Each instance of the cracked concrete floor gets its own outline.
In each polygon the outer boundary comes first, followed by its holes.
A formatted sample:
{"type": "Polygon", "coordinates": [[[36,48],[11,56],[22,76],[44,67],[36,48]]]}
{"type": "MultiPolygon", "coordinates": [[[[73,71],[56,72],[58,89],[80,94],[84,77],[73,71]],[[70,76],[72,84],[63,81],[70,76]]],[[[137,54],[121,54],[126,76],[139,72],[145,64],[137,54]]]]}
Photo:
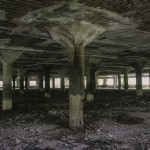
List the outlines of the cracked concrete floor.
{"type": "Polygon", "coordinates": [[[43,98],[44,94],[37,91],[32,90],[25,93],[25,96],[20,96],[18,92],[16,91],[13,96],[14,98],[14,108],[12,112],[0,112],[0,149],[3,150],[149,150],[150,148],[150,101],[149,99],[150,95],[149,90],[145,92],[143,97],[139,98],[135,97],[134,91],[130,91],[128,94],[122,91],[110,90],[98,90],[95,95],[95,102],[90,104],[85,102],[84,107],[84,118],[85,126],[83,130],[74,131],[70,131],[68,127],[68,93],[63,94],[59,91],[53,92],[51,100],[43,98]]]}

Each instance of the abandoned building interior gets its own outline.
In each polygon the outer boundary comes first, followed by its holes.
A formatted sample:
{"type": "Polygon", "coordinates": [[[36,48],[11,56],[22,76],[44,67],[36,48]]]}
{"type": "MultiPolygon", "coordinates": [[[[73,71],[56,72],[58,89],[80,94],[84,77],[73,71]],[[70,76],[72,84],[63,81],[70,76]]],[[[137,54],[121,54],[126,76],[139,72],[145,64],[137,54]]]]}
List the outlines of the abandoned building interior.
{"type": "Polygon", "coordinates": [[[150,0],[0,0],[0,85],[0,150],[150,150],[150,38],[150,0]]]}

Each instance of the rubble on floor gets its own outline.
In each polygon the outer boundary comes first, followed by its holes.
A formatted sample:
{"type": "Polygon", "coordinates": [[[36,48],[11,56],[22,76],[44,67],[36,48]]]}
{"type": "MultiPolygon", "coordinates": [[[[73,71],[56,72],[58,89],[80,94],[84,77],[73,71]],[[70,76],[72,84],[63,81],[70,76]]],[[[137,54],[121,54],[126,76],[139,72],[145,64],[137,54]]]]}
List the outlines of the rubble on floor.
{"type": "Polygon", "coordinates": [[[85,101],[84,108],[84,120],[85,124],[84,129],[76,131],[69,130],[68,125],[68,100],[67,93],[61,97],[58,92],[58,96],[53,97],[52,100],[47,99],[43,98],[43,94],[37,94],[37,91],[31,91],[26,93],[24,97],[19,96],[19,94],[15,93],[14,107],[11,112],[0,112],[0,149],[3,150],[150,150],[150,99],[149,101],[150,93],[147,91],[142,98],[136,98],[133,91],[126,94],[124,92],[114,91],[97,91],[95,95],[96,98],[94,102],[89,104],[85,101]]]}

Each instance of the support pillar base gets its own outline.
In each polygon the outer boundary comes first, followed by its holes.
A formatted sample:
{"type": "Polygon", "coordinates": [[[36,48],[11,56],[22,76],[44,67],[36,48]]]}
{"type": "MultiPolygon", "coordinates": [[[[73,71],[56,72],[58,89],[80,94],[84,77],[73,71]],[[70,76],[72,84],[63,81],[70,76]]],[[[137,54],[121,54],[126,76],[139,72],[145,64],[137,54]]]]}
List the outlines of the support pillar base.
{"type": "Polygon", "coordinates": [[[76,96],[72,95],[69,95],[69,107],[70,123],[70,128],[73,129],[82,128],[83,126],[83,103],[82,96],[80,95],[74,95],[76,96]]]}
{"type": "Polygon", "coordinates": [[[2,105],[3,109],[4,110],[12,110],[12,100],[3,100],[2,104],[3,103],[2,105]]]}
{"type": "Polygon", "coordinates": [[[90,93],[89,92],[86,96],[87,103],[88,102],[93,102],[94,100],[94,95],[90,93]]]}
{"type": "Polygon", "coordinates": [[[143,96],[143,91],[141,90],[136,90],[136,96],[139,97],[143,96]]]}
{"type": "Polygon", "coordinates": [[[50,93],[45,93],[45,98],[50,98],[50,93]]]}
{"type": "Polygon", "coordinates": [[[20,95],[24,95],[24,91],[20,91],[20,95]]]}

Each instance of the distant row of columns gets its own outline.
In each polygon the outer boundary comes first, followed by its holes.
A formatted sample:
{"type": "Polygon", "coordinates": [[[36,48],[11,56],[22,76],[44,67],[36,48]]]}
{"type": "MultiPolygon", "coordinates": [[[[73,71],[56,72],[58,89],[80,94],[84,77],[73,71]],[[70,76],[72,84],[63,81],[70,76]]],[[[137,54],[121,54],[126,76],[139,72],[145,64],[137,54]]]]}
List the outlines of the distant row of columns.
{"type": "MultiPolygon", "coordinates": [[[[95,85],[95,74],[94,67],[90,66],[91,67],[87,67],[86,72],[86,80],[87,84],[86,91],[86,100],[89,101],[93,101],[94,99],[93,91],[94,91],[96,86],[95,85]]],[[[136,82],[137,96],[140,96],[142,91],[142,74],[141,70],[137,70],[136,73],[136,82]]],[[[28,84],[28,75],[24,76],[24,74],[20,74],[20,94],[24,94],[24,89],[26,89],[27,90],[29,85],[28,84]],[[24,82],[25,80],[25,84],[24,86],[24,82]]],[[[49,72],[46,72],[45,75],[45,97],[50,97],[50,95],[48,91],[50,91],[50,76],[49,72]]],[[[38,81],[37,85],[40,91],[43,91],[43,76],[44,75],[40,74],[38,76],[37,83],[38,81]]],[[[118,89],[121,90],[121,74],[116,75],[114,77],[114,87],[117,87],[117,75],[118,77],[118,89]]],[[[125,72],[124,75],[124,90],[127,91],[128,91],[128,72],[125,72]]],[[[61,86],[60,86],[62,91],[64,92],[65,90],[64,76],[62,74],[61,76],[61,86]]],[[[15,82],[17,75],[13,75],[12,77],[13,81],[13,90],[15,90],[15,82]]],[[[52,87],[54,90],[55,86],[55,78],[52,78],[52,87]]],[[[107,78],[104,78],[103,81],[103,86],[106,87],[107,78]]]]}
{"type": "MultiPolygon", "coordinates": [[[[69,119],[70,127],[73,128],[83,127],[83,101],[85,97],[84,76],[84,47],[76,45],[75,46],[68,49],[69,56],[69,119]]],[[[20,55],[20,53],[13,54],[13,58],[11,55],[11,52],[7,53],[2,52],[4,53],[1,53],[3,57],[0,57],[1,61],[3,65],[3,104],[2,106],[3,110],[11,110],[12,108],[12,87],[11,83],[12,79],[12,64],[20,55]]],[[[94,100],[95,80],[95,69],[92,63],[89,63],[87,70],[87,84],[86,97],[87,101],[92,101],[94,100]]],[[[140,68],[136,68],[136,90],[137,96],[142,96],[142,69],[140,68]]],[[[45,97],[48,98],[50,97],[50,74],[48,70],[45,73],[45,97]]],[[[24,95],[24,77],[26,82],[25,86],[26,90],[28,86],[27,76],[26,78],[24,75],[25,71],[24,70],[20,70],[20,93],[24,95]]],[[[128,89],[128,72],[125,72],[124,77],[124,87],[127,92],[128,89]]],[[[43,82],[42,84],[43,79],[44,78],[40,77],[39,82],[39,87],[41,91],[43,88],[43,82]]],[[[64,91],[64,80],[62,80],[62,88],[64,91]]],[[[13,88],[15,88],[15,82],[13,84],[13,88]]],[[[119,79],[119,85],[121,81],[121,80],[122,79],[119,79]]],[[[15,77],[14,75],[13,80],[14,81],[15,81],[15,77]]],[[[53,87],[55,86],[53,80],[53,87]]],[[[119,87],[121,89],[120,84],[119,87]]],[[[120,75],[118,77],[120,78],[120,75]]]]}
{"type": "MultiPolygon", "coordinates": [[[[142,96],[143,95],[142,88],[142,68],[137,68],[136,71],[136,95],[138,96],[142,96]]],[[[125,71],[124,76],[124,89],[127,93],[128,91],[128,85],[129,87],[128,82],[128,77],[129,71],[125,71]]],[[[121,74],[118,74],[118,85],[118,89],[121,90],[121,74]]],[[[116,85],[117,81],[116,76],[114,76],[114,87],[117,87],[116,85]]],[[[106,87],[106,84],[107,80],[105,77],[103,80],[103,86],[106,87]]]]}
{"type": "MultiPolygon", "coordinates": [[[[87,101],[92,101],[94,99],[93,94],[93,92],[95,88],[95,74],[94,67],[93,67],[89,65],[86,70],[86,80],[87,84],[86,93],[86,97],[87,101]]],[[[28,75],[24,76],[24,73],[21,73],[20,76],[20,93],[22,94],[24,93],[24,89],[28,89],[28,75]],[[25,80],[25,84],[24,86],[24,82],[25,80]]],[[[137,70],[136,73],[136,83],[137,95],[139,94],[137,93],[141,93],[142,85],[142,74],[141,70],[137,70]]],[[[45,97],[50,97],[48,93],[48,92],[50,89],[50,76],[49,72],[46,72],[45,75],[45,97]]],[[[43,92],[43,76],[44,75],[40,74],[38,76],[38,86],[41,92],[42,90],[43,92]]],[[[125,72],[124,75],[124,87],[125,91],[128,91],[128,72],[125,72]]],[[[61,79],[61,88],[63,92],[65,89],[64,77],[62,74],[61,79]]],[[[121,87],[121,74],[118,74],[118,88],[120,91],[121,87]]],[[[15,82],[17,75],[13,75],[12,77],[13,81],[13,89],[15,89],[15,82]]],[[[116,88],[117,84],[117,77],[115,74],[114,79],[114,85],[116,88]]],[[[55,88],[55,78],[52,78],[52,88],[55,88]]],[[[103,85],[105,88],[107,79],[105,77],[103,80],[103,85]]]]}
{"type": "MultiPolygon", "coordinates": [[[[20,80],[19,85],[21,85],[21,89],[28,89],[29,85],[28,76],[27,75],[25,76],[20,77],[20,80]]],[[[38,77],[36,80],[37,84],[37,88],[39,88],[41,92],[42,90],[43,92],[43,79],[44,75],[40,74],[36,77],[38,77]]],[[[64,75],[63,75],[60,77],[61,81],[60,86],[63,92],[65,88],[64,75]]],[[[16,78],[18,75],[13,75],[12,78],[12,82],[13,80],[12,85],[12,86],[15,91],[16,85],[15,86],[16,78]]],[[[52,87],[54,90],[55,86],[55,79],[53,76],[52,81],[52,87]]],[[[48,82],[46,80],[48,79],[45,79],[45,82],[48,82]]],[[[51,76],[49,75],[48,75],[49,77],[51,76]]]]}

